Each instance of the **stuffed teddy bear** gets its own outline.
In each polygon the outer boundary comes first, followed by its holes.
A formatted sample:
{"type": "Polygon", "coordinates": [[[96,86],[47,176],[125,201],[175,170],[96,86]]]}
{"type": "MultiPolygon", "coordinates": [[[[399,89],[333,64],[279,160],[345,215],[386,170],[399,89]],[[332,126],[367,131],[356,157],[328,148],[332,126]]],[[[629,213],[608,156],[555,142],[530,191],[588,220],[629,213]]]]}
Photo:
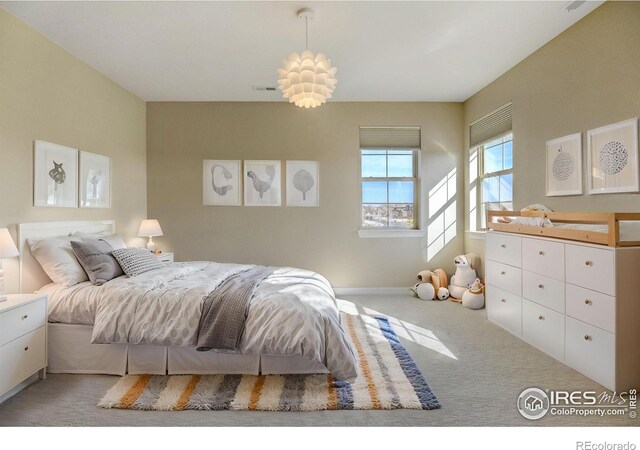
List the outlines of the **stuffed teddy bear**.
{"type": "Polygon", "coordinates": [[[451,278],[451,282],[448,288],[450,296],[455,299],[461,299],[465,291],[473,284],[477,277],[477,274],[475,268],[477,266],[479,259],[478,255],[471,253],[467,253],[469,254],[457,256],[454,261],[456,268],[456,272],[451,278]]]}
{"type": "Polygon", "coordinates": [[[412,292],[421,299],[426,300],[445,300],[449,295],[448,291],[446,288],[448,281],[446,272],[440,268],[433,271],[425,270],[418,273],[417,277],[419,282],[411,288],[412,292]]]}
{"type": "Polygon", "coordinates": [[[462,305],[470,309],[480,309],[484,307],[484,295],[483,291],[484,287],[479,278],[477,278],[469,289],[466,290],[462,296],[462,305]]]}

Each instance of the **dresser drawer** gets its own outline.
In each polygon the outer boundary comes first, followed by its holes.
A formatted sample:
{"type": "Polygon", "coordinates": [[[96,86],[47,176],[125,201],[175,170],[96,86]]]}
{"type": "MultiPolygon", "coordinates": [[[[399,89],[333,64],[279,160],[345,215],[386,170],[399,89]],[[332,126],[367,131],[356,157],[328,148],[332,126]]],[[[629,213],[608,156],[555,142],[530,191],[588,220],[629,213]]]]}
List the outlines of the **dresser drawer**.
{"type": "Polygon", "coordinates": [[[566,290],[567,304],[567,315],[615,334],[615,320],[616,302],[615,298],[601,293],[576,286],[567,284],[566,290]]]}
{"type": "Polygon", "coordinates": [[[518,267],[521,267],[521,243],[522,239],[518,236],[514,236],[490,232],[488,232],[486,236],[486,258],[495,261],[518,267]]]}
{"type": "Polygon", "coordinates": [[[565,280],[564,243],[552,242],[540,239],[522,238],[522,268],[531,272],[541,274],[561,281],[565,280]]]}
{"type": "Polygon", "coordinates": [[[522,304],[522,335],[523,339],[539,349],[559,360],[564,360],[564,340],[565,330],[564,315],[530,301],[523,299],[522,304]]]}
{"type": "Polygon", "coordinates": [[[0,314],[0,345],[3,345],[15,339],[39,328],[45,325],[47,315],[45,298],[16,307],[0,314]]]}
{"type": "Polygon", "coordinates": [[[527,299],[541,305],[563,314],[565,313],[565,283],[549,277],[524,270],[522,272],[522,280],[523,298],[527,299]]]}
{"type": "Polygon", "coordinates": [[[1,394],[19,384],[32,374],[46,366],[45,356],[46,352],[45,327],[42,327],[37,330],[20,337],[0,347],[0,360],[2,364],[0,367],[0,394],[1,394]]]}
{"type": "Polygon", "coordinates": [[[522,301],[520,297],[491,285],[487,285],[485,290],[487,303],[487,312],[488,318],[517,336],[521,336],[522,328],[521,324],[522,314],[522,301]]]}
{"type": "Polygon", "coordinates": [[[614,252],[610,250],[574,245],[570,244],[566,244],[565,248],[566,262],[566,282],[610,295],[615,296],[615,279],[614,252]]]}
{"type": "Polygon", "coordinates": [[[566,343],[565,362],[587,376],[593,379],[609,389],[615,389],[615,335],[567,316],[566,321],[566,343]]]}
{"type": "Polygon", "coordinates": [[[485,271],[486,283],[520,296],[522,293],[522,270],[512,266],[492,261],[486,261],[486,269],[485,271]]]}

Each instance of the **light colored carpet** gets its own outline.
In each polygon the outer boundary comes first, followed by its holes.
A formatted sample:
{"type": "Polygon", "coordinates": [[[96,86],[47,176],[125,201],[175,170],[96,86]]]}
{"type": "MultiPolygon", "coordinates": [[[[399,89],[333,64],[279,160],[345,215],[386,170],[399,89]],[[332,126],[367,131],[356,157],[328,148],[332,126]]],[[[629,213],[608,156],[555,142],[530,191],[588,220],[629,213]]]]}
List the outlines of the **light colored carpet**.
{"type": "Polygon", "coordinates": [[[394,329],[425,376],[442,407],[436,410],[344,411],[282,412],[240,411],[184,411],[180,412],[111,410],[95,407],[101,396],[117,381],[117,377],[89,375],[50,375],[0,405],[0,425],[82,426],[361,426],[521,426],[638,425],[638,421],[620,417],[604,417],[548,416],[533,422],[522,418],[516,409],[517,397],[523,389],[532,386],[553,389],[586,389],[602,391],[603,387],[487,321],[485,310],[473,311],[451,302],[423,302],[406,296],[347,297],[354,311],[366,314],[382,314],[388,316],[394,329]]]}

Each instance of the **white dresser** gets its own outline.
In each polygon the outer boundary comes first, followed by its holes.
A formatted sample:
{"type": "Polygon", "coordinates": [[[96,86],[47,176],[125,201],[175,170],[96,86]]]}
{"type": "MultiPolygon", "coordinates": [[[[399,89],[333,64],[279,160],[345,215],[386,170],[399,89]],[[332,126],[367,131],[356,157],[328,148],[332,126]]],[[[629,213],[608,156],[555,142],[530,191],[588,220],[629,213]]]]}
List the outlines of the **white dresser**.
{"type": "Polygon", "coordinates": [[[4,398],[7,393],[35,373],[40,372],[41,379],[45,377],[47,361],[46,343],[47,295],[35,294],[23,295],[9,295],[8,300],[0,303],[0,399],[4,398]]]}
{"type": "Polygon", "coordinates": [[[488,231],[486,235],[486,297],[488,318],[508,331],[608,388],[619,392],[640,386],[640,247],[619,248],[555,239],[488,231]]]}

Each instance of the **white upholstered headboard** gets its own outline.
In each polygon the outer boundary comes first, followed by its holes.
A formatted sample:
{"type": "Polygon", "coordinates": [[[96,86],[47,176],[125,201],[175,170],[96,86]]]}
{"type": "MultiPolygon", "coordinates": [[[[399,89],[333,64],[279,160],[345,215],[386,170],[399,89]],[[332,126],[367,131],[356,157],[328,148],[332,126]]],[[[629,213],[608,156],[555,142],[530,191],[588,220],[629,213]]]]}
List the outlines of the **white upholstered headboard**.
{"type": "Polygon", "coordinates": [[[19,280],[19,293],[32,293],[46,284],[51,283],[50,279],[43,270],[38,262],[33,256],[27,243],[27,239],[41,239],[55,237],[69,236],[76,232],[89,233],[95,233],[104,232],[115,233],[115,221],[111,220],[103,220],[99,221],[46,222],[34,223],[28,223],[18,224],[17,229],[18,249],[20,253],[19,260],[18,274],[19,280]]]}

